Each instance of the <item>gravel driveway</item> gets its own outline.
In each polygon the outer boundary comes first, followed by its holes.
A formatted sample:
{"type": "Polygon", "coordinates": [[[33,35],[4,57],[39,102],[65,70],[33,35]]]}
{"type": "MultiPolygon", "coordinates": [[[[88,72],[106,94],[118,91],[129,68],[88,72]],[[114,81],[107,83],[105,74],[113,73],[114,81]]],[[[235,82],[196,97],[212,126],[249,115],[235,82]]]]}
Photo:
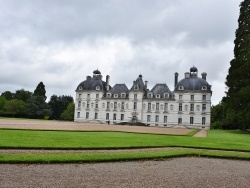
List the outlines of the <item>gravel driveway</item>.
{"type": "Polygon", "coordinates": [[[30,187],[83,187],[102,187],[106,188],[119,187],[143,188],[162,187],[197,187],[227,187],[248,188],[250,184],[250,161],[227,160],[221,159],[197,158],[175,158],[162,161],[151,161],[129,162],[100,163],[94,164],[58,164],[28,165],[24,164],[22,165],[0,164],[0,187],[13,187],[17,188],[30,187]]]}

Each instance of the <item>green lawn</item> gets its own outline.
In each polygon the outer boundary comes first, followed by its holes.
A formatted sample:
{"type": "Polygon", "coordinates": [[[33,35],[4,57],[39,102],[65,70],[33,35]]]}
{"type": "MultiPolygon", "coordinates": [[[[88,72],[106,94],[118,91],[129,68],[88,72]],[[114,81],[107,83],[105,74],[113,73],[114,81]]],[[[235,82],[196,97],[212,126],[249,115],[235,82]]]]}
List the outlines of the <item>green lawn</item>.
{"type": "Polygon", "coordinates": [[[28,154],[0,154],[0,162],[70,162],[93,161],[108,161],[123,160],[142,159],[161,158],[192,155],[193,156],[199,156],[222,157],[229,158],[250,159],[250,134],[243,133],[240,131],[209,130],[207,138],[195,138],[190,135],[182,136],[164,135],[144,134],[115,132],[89,132],[55,131],[43,131],[21,130],[12,130],[0,129],[0,148],[5,148],[56,149],[101,149],[136,148],[159,147],[177,147],[173,150],[148,152],[116,152],[103,154],[28,154]],[[221,150],[230,150],[230,152],[226,152],[221,150]]]}

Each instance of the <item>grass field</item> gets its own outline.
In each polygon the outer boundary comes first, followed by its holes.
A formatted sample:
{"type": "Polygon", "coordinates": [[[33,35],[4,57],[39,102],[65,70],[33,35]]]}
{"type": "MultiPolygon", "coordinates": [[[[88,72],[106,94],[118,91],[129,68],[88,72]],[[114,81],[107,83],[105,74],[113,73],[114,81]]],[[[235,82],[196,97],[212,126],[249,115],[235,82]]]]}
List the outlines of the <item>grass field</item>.
{"type": "Polygon", "coordinates": [[[176,147],[175,149],[158,151],[142,152],[115,152],[115,151],[107,153],[57,154],[0,154],[0,163],[19,163],[26,162],[30,163],[39,162],[43,163],[60,162],[87,162],[127,160],[161,158],[187,156],[205,156],[214,157],[233,158],[250,160],[250,134],[239,131],[209,130],[207,138],[196,138],[189,134],[185,136],[161,135],[114,132],[89,132],[45,131],[23,130],[12,130],[0,129],[0,149],[18,149],[22,148],[27,149],[111,149],[134,148],[165,147],[176,147]]]}

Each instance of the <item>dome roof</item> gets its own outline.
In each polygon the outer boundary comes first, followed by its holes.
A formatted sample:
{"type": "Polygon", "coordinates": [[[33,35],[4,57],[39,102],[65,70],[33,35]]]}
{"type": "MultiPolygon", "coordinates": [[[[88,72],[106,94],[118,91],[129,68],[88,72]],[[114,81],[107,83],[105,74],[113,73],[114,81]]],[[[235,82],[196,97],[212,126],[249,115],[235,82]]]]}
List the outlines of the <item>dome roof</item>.
{"type": "Polygon", "coordinates": [[[190,72],[198,72],[198,69],[194,66],[190,68],[190,72]]]}
{"type": "Polygon", "coordinates": [[[187,78],[185,78],[179,81],[175,87],[175,91],[178,90],[204,90],[211,91],[211,87],[206,80],[203,79],[196,76],[191,76],[187,78]]]}
{"type": "Polygon", "coordinates": [[[101,74],[101,73],[98,69],[94,71],[93,70],[93,74],[101,74]]]}

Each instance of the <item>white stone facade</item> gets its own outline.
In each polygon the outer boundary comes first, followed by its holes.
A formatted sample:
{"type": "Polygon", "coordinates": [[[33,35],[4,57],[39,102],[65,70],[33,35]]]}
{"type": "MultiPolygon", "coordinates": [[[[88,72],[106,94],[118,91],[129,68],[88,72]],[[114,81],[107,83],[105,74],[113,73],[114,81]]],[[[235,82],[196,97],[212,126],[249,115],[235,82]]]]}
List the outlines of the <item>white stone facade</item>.
{"type": "Polygon", "coordinates": [[[190,73],[185,73],[185,78],[178,82],[178,73],[175,74],[175,87],[174,91],[170,91],[166,84],[157,84],[153,89],[149,90],[147,87],[147,82],[143,82],[141,74],[134,83],[130,90],[129,90],[125,84],[116,84],[112,89],[109,85],[109,76],[107,76],[106,82],[102,81],[101,71],[95,70],[93,77],[88,76],[86,80],[79,84],[76,90],[75,111],[75,116],[74,120],[77,122],[95,122],[115,124],[124,123],[144,124],[150,126],[175,127],[204,129],[208,130],[210,129],[211,97],[212,94],[211,87],[206,80],[206,74],[202,72],[202,79],[197,76],[198,71],[195,67],[191,67],[190,73]]]}

